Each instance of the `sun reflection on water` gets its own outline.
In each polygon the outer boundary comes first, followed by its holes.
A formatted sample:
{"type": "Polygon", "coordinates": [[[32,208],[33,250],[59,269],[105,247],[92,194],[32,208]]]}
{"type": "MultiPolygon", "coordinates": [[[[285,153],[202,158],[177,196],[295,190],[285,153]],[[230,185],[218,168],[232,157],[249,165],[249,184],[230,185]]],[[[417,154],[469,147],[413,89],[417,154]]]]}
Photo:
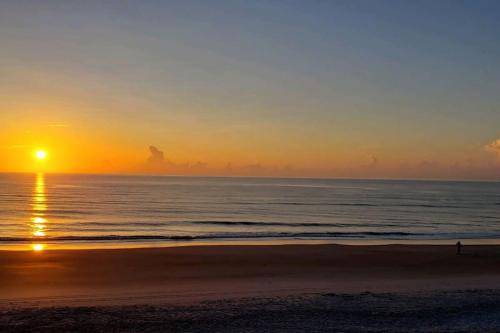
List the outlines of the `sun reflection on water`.
{"type": "Polygon", "coordinates": [[[45,244],[41,244],[37,243],[38,244],[32,244],[32,247],[33,251],[40,252],[38,251],[43,251],[45,248],[45,244]]]}
{"type": "MultiPolygon", "coordinates": [[[[46,215],[47,205],[47,198],[45,188],[45,177],[43,173],[38,173],[36,179],[35,186],[33,194],[32,203],[32,217],[30,226],[31,230],[31,235],[35,238],[42,238],[46,237],[47,221],[46,215]]],[[[31,248],[35,251],[41,251],[45,249],[46,245],[41,243],[32,243],[31,248]]]]}

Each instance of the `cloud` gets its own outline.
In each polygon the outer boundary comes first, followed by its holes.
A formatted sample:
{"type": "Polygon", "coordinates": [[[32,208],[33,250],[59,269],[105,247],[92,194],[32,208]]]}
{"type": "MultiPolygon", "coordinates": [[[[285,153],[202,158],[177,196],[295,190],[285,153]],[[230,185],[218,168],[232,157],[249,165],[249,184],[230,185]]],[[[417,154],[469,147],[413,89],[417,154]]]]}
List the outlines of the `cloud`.
{"type": "MultiPolygon", "coordinates": [[[[148,154],[143,162],[135,166],[133,172],[148,174],[204,176],[238,176],[265,177],[269,176],[290,177],[355,177],[366,178],[389,177],[431,179],[500,179],[500,138],[484,146],[483,154],[477,154],[478,158],[471,157],[454,161],[440,160],[418,160],[402,162],[399,169],[397,165],[392,166],[384,163],[384,159],[373,153],[365,154],[362,159],[357,159],[355,164],[328,166],[321,168],[305,168],[301,166],[296,167],[290,164],[280,165],[263,164],[258,162],[247,164],[238,164],[232,161],[222,164],[211,165],[202,160],[182,161],[171,160],[168,151],[165,153],[156,146],[150,145],[148,154]],[[486,150],[490,153],[490,157],[486,156],[486,150]]],[[[474,146],[475,153],[478,153],[478,146],[474,146]]]]}
{"type": "Polygon", "coordinates": [[[146,161],[136,167],[136,171],[143,173],[168,174],[173,175],[194,175],[233,176],[292,176],[301,171],[296,169],[293,165],[275,166],[267,166],[259,163],[251,164],[235,165],[229,161],[226,165],[213,166],[201,160],[179,162],[170,160],[164,152],[152,144],[149,148],[149,155],[146,161]]]}
{"type": "Polygon", "coordinates": [[[164,153],[154,146],[149,146],[150,155],[148,158],[147,162],[150,164],[159,165],[157,164],[162,164],[165,162],[164,153]]]}
{"type": "Polygon", "coordinates": [[[149,148],[149,156],[146,162],[143,166],[143,171],[164,174],[188,175],[189,174],[203,174],[208,172],[208,165],[202,161],[198,161],[192,164],[188,162],[182,163],[177,163],[172,161],[165,157],[164,152],[159,149],[155,146],[150,145],[149,148]]]}
{"type": "Polygon", "coordinates": [[[500,139],[497,139],[492,142],[484,146],[484,149],[489,152],[492,153],[496,154],[497,157],[500,157],[500,139]]]}

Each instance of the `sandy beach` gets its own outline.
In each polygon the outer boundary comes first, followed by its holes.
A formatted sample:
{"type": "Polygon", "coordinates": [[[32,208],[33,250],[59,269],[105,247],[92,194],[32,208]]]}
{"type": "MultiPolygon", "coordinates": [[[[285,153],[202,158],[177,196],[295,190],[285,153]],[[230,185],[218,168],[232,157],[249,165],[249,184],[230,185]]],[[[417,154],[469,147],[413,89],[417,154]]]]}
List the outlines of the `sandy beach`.
{"type": "Polygon", "coordinates": [[[354,293],[359,292],[399,292],[453,289],[500,289],[500,246],[465,246],[462,256],[456,256],[454,246],[402,245],[368,246],[320,245],[293,245],[267,246],[203,246],[141,249],[91,250],[60,250],[36,252],[24,251],[0,251],[0,303],[1,307],[24,306],[101,305],[120,304],[184,303],[233,298],[283,296],[330,292],[354,293]]]}
{"type": "Polygon", "coordinates": [[[0,251],[0,328],[2,332],[62,332],[70,330],[74,332],[140,331],[145,332],[201,332],[304,331],[340,330],[346,332],[388,332],[394,331],[439,332],[439,326],[467,331],[494,331],[500,324],[500,264],[500,246],[465,246],[462,256],[455,255],[455,246],[413,245],[358,246],[335,245],[268,245],[264,246],[203,246],[139,249],[22,251],[0,251]],[[425,324],[415,322],[425,316],[425,324]]]}

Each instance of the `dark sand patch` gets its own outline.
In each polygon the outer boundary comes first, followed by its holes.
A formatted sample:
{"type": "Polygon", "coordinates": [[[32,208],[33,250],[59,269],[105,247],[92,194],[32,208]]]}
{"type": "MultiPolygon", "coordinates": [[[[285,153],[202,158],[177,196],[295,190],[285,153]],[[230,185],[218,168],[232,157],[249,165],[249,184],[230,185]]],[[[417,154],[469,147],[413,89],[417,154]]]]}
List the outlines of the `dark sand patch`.
{"type": "Polygon", "coordinates": [[[0,313],[0,331],[5,333],[16,332],[214,332],[496,332],[500,331],[500,291],[490,290],[470,290],[411,293],[375,293],[341,294],[328,293],[320,295],[278,297],[271,298],[210,301],[186,306],[162,305],[111,306],[93,307],[60,307],[7,310],[0,313]]]}

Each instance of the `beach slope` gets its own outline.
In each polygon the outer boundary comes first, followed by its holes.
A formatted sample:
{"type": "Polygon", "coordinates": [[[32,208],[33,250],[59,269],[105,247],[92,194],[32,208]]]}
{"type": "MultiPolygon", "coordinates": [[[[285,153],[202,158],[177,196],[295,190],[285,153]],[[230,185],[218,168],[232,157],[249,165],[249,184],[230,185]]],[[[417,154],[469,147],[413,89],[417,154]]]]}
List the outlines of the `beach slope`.
{"type": "Polygon", "coordinates": [[[247,297],[265,297],[299,295],[315,293],[404,292],[459,289],[500,289],[500,246],[465,246],[463,255],[456,255],[454,246],[403,245],[369,246],[321,245],[293,245],[267,246],[198,246],[163,248],[99,250],[59,250],[35,252],[23,251],[0,251],[0,307],[106,305],[185,303],[247,297]]]}

